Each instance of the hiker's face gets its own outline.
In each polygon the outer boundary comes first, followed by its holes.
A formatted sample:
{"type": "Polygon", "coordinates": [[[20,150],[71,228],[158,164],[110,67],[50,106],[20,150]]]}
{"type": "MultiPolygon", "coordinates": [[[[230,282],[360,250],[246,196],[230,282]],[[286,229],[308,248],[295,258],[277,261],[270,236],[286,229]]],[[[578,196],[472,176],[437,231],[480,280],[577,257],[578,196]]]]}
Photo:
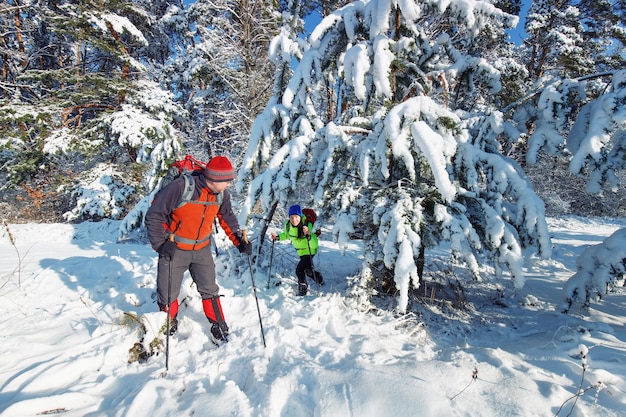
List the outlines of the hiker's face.
{"type": "Polygon", "coordinates": [[[290,221],[293,226],[297,226],[300,222],[301,221],[301,217],[298,215],[294,214],[289,217],[290,221]]]}
{"type": "Polygon", "coordinates": [[[230,181],[216,182],[211,181],[207,181],[207,183],[210,189],[215,193],[220,193],[227,189],[231,184],[231,182],[230,181]]]}

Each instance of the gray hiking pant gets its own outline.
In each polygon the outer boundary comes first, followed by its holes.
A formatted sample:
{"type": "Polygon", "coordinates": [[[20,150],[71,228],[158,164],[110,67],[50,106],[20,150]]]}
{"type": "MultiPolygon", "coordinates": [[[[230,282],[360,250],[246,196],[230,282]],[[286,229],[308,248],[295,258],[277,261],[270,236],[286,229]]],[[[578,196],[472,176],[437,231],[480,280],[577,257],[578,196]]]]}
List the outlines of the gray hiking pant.
{"type": "Polygon", "coordinates": [[[171,262],[171,295],[170,302],[178,298],[184,274],[188,269],[198,291],[203,299],[207,299],[219,295],[219,287],[216,283],[215,265],[211,250],[211,245],[196,251],[187,251],[178,249],[170,261],[161,256],[159,255],[157,277],[157,292],[159,305],[168,305],[168,283],[170,271],[170,262],[171,262]]]}

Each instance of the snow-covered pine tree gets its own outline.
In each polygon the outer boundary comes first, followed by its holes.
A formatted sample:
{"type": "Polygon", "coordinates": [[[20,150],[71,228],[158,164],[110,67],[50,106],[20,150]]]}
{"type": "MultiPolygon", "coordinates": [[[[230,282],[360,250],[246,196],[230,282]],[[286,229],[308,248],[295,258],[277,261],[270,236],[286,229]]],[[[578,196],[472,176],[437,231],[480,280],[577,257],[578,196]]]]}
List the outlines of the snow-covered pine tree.
{"type": "Polygon", "coordinates": [[[584,53],[585,43],[582,35],[583,25],[581,21],[580,10],[568,1],[558,0],[534,0],[526,17],[525,31],[529,34],[524,42],[528,52],[526,63],[531,79],[535,80],[548,74],[564,76],[579,76],[589,73],[593,68],[592,55],[584,53]]]}
{"type": "MultiPolygon", "coordinates": [[[[608,1],[592,2],[585,0],[575,4],[554,0],[534,1],[527,16],[526,29],[530,36],[525,40],[527,65],[533,86],[528,98],[510,106],[516,112],[511,119],[520,132],[528,133],[528,148],[526,159],[529,164],[538,164],[541,153],[573,155],[570,165],[571,173],[587,175],[589,179],[587,188],[590,193],[599,194],[604,185],[615,191],[619,182],[615,172],[624,168],[623,153],[623,133],[624,123],[620,115],[624,108],[623,40],[622,30],[615,28],[624,20],[619,11],[621,6],[612,7],[608,1]]],[[[516,140],[519,133],[514,133],[510,139],[516,140]]]]}
{"type": "MultiPolygon", "coordinates": [[[[529,151],[527,155],[529,162],[536,163],[541,150],[551,153],[562,152],[570,156],[569,171],[587,179],[587,193],[594,194],[624,190],[618,174],[626,169],[626,121],[624,117],[626,102],[626,71],[622,70],[574,79],[556,81],[542,92],[539,99],[537,128],[529,139],[529,151]]],[[[570,278],[564,289],[565,303],[563,309],[568,310],[577,304],[587,307],[596,296],[601,297],[607,289],[614,287],[619,280],[623,279],[624,261],[620,246],[626,229],[621,229],[602,244],[585,250],[577,261],[578,272],[570,278]]]]}
{"type": "Polygon", "coordinates": [[[202,143],[205,153],[208,148],[208,154],[227,154],[237,161],[239,150],[245,148],[253,119],[261,112],[271,94],[272,68],[266,53],[269,43],[278,31],[278,20],[274,2],[267,0],[215,1],[197,0],[190,3],[186,15],[189,26],[189,32],[184,51],[167,67],[167,83],[175,90],[181,90],[183,106],[190,112],[189,141],[184,144],[191,148],[197,143],[202,143]]]}
{"type": "Polygon", "coordinates": [[[602,297],[612,291],[619,285],[624,286],[626,274],[626,227],[615,232],[600,244],[587,247],[576,260],[577,271],[564,286],[564,301],[562,305],[562,310],[567,312],[576,307],[588,308],[591,302],[602,297]]]}
{"type": "Polygon", "coordinates": [[[4,151],[0,159],[3,187],[29,188],[33,195],[42,195],[45,202],[53,200],[55,204],[44,207],[54,214],[63,208],[68,220],[110,217],[119,219],[133,203],[144,178],[148,188],[154,181],[165,160],[178,146],[178,136],[174,121],[184,113],[172,100],[172,94],[163,90],[149,78],[146,67],[155,64],[155,55],[141,55],[148,50],[148,40],[132,21],[144,22],[155,17],[132,1],[116,1],[106,2],[88,0],[79,2],[25,2],[14,8],[11,19],[18,26],[7,33],[4,57],[29,58],[20,65],[17,60],[3,61],[2,67],[9,70],[2,86],[5,100],[0,107],[0,119],[3,127],[4,151]],[[10,50],[21,51],[17,56],[10,50]]]}
{"type": "Polygon", "coordinates": [[[189,27],[185,12],[185,2],[178,0],[132,0],[133,5],[142,12],[128,15],[129,19],[143,34],[147,41],[146,45],[141,45],[138,54],[144,57],[155,74],[163,75],[163,69],[173,58],[178,55],[184,46],[189,32],[189,27]]]}
{"type": "Polygon", "coordinates": [[[538,114],[537,127],[530,137],[527,158],[529,163],[537,163],[540,151],[544,150],[548,153],[566,152],[572,155],[570,166],[571,173],[584,175],[588,177],[587,191],[592,194],[599,194],[605,187],[616,192],[621,184],[616,173],[626,168],[626,136],[624,132],[626,125],[623,115],[626,107],[626,71],[616,71],[578,79],[558,80],[544,89],[538,100],[538,114]]]}
{"type": "Polygon", "coordinates": [[[279,34],[274,37],[269,46],[269,58],[275,68],[272,95],[264,110],[255,120],[252,126],[247,149],[241,168],[241,180],[238,185],[238,191],[242,192],[244,182],[267,165],[272,152],[285,143],[289,138],[289,133],[285,130],[288,126],[284,119],[288,116],[288,109],[282,104],[282,98],[293,73],[292,62],[301,59],[309,45],[297,36],[302,31],[303,23],[299,16],[301,12],[301,0],[290,0],[282,16],[282,22],[279,34]]]}
{"type": "Polygon", "coordinates": [[[575,3],[581,13],[581,21],[583,26],[584,52],[595,64],[595,71],[603,71],[626,68],[626,57],[623,52],[626,45],[626,35],[624,31],[626,24],[626,3],[622,1],[602,0],[580,0],[575,3]]]}
{"type": "Polygon", "coordinates": [[[162,90],[155,82],[137,82],[137,90],[119,112],[111,113],[103,123],[110,129],[110,133],[118,142],[122,146],[130,146],[137,150],[135,162],[140,163],[142,167],[140,189],[143,196],[124,217],[120,227],[120,236],[125,235],[133,229],[142,225],[144,216],[163,176],[168,170],[171,164],[181,153],[180,134],[172,120],[175,116],[184,117],[184,110],[173,101],[173,95],[169,92],[162,90]]]}
{"type": "MultiPolygon", "coordinates": [[[[236,163],[241,148],[245,146],[252,120],[270,96],[271,70],[265,51],[278,26],[273,3],[267,0],[230,2],[199,0],[189,4],[189,8],[184,12],[178,7],[160,8],[171,12],[166,15],[168,26],[175,26],[177,35],[182,27],[186,28],[185,37],[181,36],[179,46],[183,52],[172,57],[163,68],[162,83],[177,93],[177,102],[188,110],[188,116],[180,126],[184,148],[199,159],[207,159],[216,154],[226,154],[236,163]]],[[[126,218],[121,227],[122,234],[141,224],[143,216],[159,187],[156,182],[147,194],[126,218]]]]}
{"type": "Polygon", "coordinates": [[[501,142],[514,151],[522,151],[525,155],[515,154],[519,161],[525,160],[530,178],[546,201],[552,213],[571,212],[578,214],[620,214],[620,193],[599,192],[613,190],[619,181],[620,162],[610,157],[605,158],[600,154],[609,154],[620,148],[619,141],[620,123],[611,115],[604,117],[604,113],[613,113],[622,107],[619,98],[612,105],[608,102],[615,99],[613,75],[623,68],[623,31],[616,28],[623,20],[620,11],[621,5],[603,1],[564,2],[551,0],[542,0],[533,4],[527,16],[526,29],[529,34],[517,51],[528,71],[525,77],[514,66],[503,67],[497,64],[506,74],[503,80],[509,100],[503,112],[511,126],[502,137],[501,142]],[[609,140],[601,139],[594,142],[595,159],[604,158],[605,162],[591,161],[578,146],[583,136],[603,131],[614,139],[609,140]],[[586,195],[584,187],[585,176],[588,182],[587,188],[596,196],[586,195]],[[590,126],[589,114],[594,107],[594,127],[590,126]],[[579,154],[572,160],[573,151],[579,154]],[[609,104],[603,111],[600,106],[609,104]]]}
{"type": "Polygon", "coordinates": [[[325,17],[310,35],[309,44],[284,93],[272,101],[264,113],[255,120],[256,139],[251,141],[240,172],[240,188],[247,186],[248,195],[240,218],[244,224],[258,201],[266,211],[275,200],[285,205],[295,202],[314,203],[323,214],[334,217],[334,238],[344,247],[355,233],[362,234],[366,249],[365,276],[373,276],[379,286],[385,281],[399,291],[398,310],[407,311],[409,289],[419,287],[419,273],[424,249],[449,241],[454,256],[465,261],[475,278],[481,275],[476,255],[482,252],[492,259],[499,275],[509,270],[517,287],[523,286],[522,248],[535,245],[542,257],[551,253],[543,205],[516,164],[500,154],[497,136],[505,127],[501,115],[483,104],[486,96],[500,90],[499,73],[487,61],[469,53],[477,36],[485,26],[495,33],[515,24],[516,18],[485,2],[423,0],[412,2],[374,0],[352,2],[325,17]],[[335,115],[327,113],[322,95],[329,84],[336,94],[335,115]],[[301,194],[305,184],[314,184],[313,195],[301,194]]]}
{"type": "MultiPolygon", "coordinates": [[[[530,51],[527,66],[531,71],[534,92],[510,107],[516,109],[511,120],[520,131],[528,134],[526,161],[532,165],[546,164],[546,158],[540,159],[542,155],[557,155],[569,161],[569,171],[587,180],[586,192],[608,199],[610,194],[623,192],[623,174],[626,163],[626,143],[624,109],[626,102],[626,76],[624,66],[623,4],[602,0],[598,1],[562,2],[546,0],[534,3],[527,17],[526,29],[531,36],[525,41],[530,51]]],[[[579,271],[569,280],[564,289],[567,309],[576,304],[588,305],[595,295],[600,295],[618,279],[622,278],[623,264],[615,243],[623,233],[621,229],[604,244],[586,250],[577,261],[579,271]]],[[[619,212],[619,194],[615,194],[617,202],[615,210],[619,212]]],[[[508,138],[516,139],[520,134],[514,133],[508,138]]]]}

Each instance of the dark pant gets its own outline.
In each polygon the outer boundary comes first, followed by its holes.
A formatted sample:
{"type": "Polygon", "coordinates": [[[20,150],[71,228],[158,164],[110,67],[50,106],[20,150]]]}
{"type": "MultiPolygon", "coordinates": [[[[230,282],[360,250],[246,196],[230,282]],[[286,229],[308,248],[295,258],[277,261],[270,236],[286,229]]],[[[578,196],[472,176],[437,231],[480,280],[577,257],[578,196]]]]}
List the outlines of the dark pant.
{"type": "Polygon", "coordinates": [[[219,287],[216,282],[215,266],[210,246],[206,247],[196,251],[177,250],[171,260],[171,261],[159,255],[157,277],[157,292],[159,305],[166,305],[170,302],[177,299],[179,295],[184,273],[188,270],[203,300],[219,295],[219,287]],[[171,263],[171,293],[170,300],[167,299],[168,293],[168,282],[170,278],[170,261],[171,263]]]}
{"type": "Polygon", "coordinates": [[[313,279],[318,283],[322,282],[322,276],[316,271],[314,271],[313,262],[313,255],[302,255],[296,269],[296,273],[299,283],[306,283],[306,275],[313,279]]]}

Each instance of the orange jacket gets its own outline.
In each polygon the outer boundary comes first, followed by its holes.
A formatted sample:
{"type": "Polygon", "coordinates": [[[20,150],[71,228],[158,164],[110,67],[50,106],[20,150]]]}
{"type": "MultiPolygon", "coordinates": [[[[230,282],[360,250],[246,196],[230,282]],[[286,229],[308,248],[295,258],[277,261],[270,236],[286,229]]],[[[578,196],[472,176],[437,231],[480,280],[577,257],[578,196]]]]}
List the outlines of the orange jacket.
{"type": "Polygon", "coordinates": [[[145,216],[145,221],[149,239],[153,248],[157,250],[172,235],[179,249],[186,250],[198,250],[209,245],[214,221],[216,217],[224,231],[235,246],[239,246],[242,241],[241,234],[237,219],[232,210],[230,195],[228,191],[224,191],[220,205],[218,201],[219,195],[214,193],[209,189],[203,176],[195,176],[194,181],[194,193],[190,202],[178,208],[184,189],[184,178],[178,178],[158,193],[145,216]]]}

